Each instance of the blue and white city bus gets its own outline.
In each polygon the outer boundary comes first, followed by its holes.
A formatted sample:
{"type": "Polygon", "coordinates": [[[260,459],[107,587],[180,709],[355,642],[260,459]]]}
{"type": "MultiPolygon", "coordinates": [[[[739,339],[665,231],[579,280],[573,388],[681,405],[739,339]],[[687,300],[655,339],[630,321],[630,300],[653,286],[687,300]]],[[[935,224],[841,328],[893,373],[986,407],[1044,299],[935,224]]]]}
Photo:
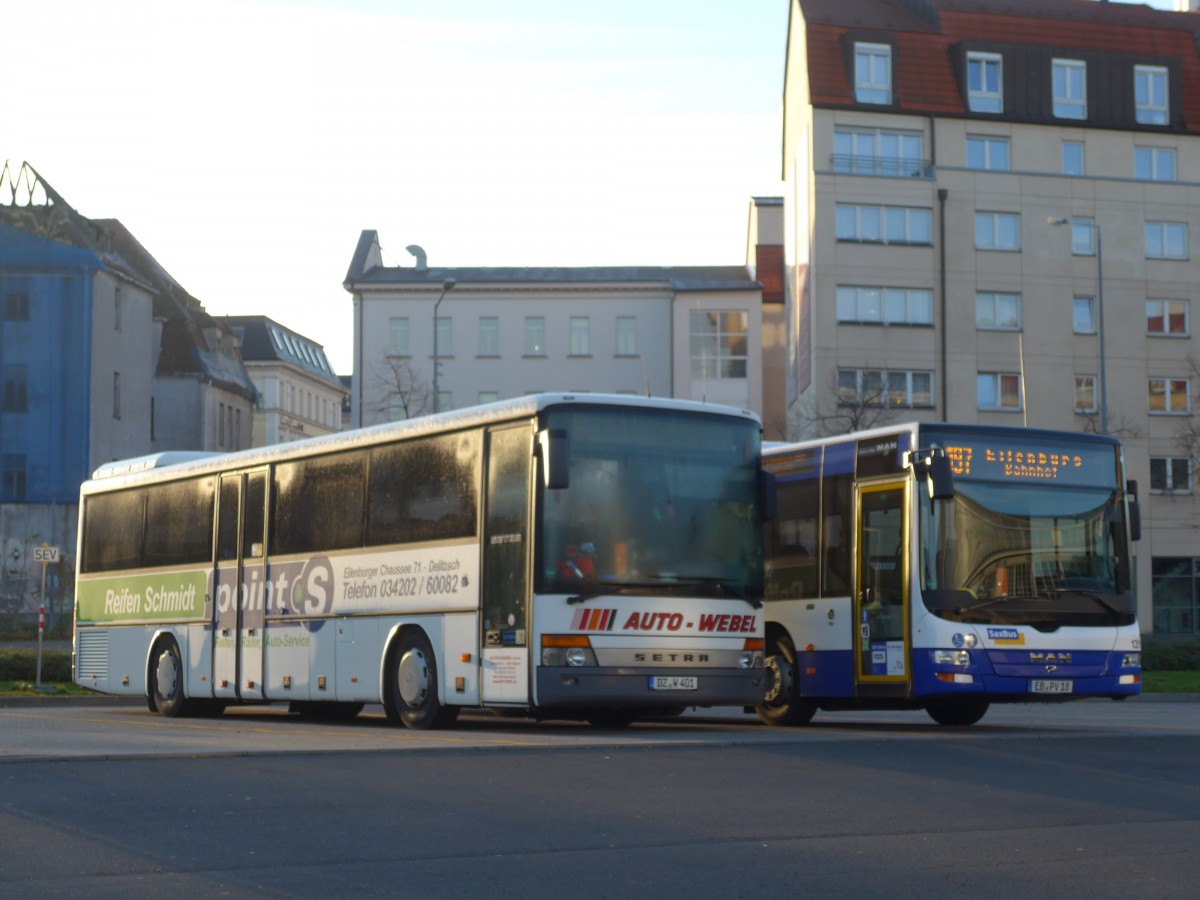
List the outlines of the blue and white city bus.
{"type": "Polygon", "coordinates": [[[1140,640],[1134,596],[1131,545],[1139,531],[1135,484],[1125,482],[1122,447],[1108,436],[1014,428],[922,423],[876,429],[825,440],[768,447],[763,466],[776,478],[778,510],[767,530],[767,687],[758,715],[769,724],[805,724],[818,709],[924,709],[940,725],[969,725],[980,720],[992,702],[1027,702],[1090,697],[1126,698],[1141,691],[1140,640]]]}
{"type": "Polygon", "coordinates": [[[416,729],[446,725],[465,707],[489,707],[617,726],[643,713],[715,705],[754,706],[763,692],[762,517],[772,498],[760,466],[760,422],[754,413],[701,403],[620,396],[547,394],[294,443],[165,465],[154,457],[104,466],[81,490],[75,618],[75,681],[98,691],[146,697],[150,708],[168,716],[221,712],[227,704],[284,702],[307,716],[352,716],[367,703],[381,703],[390,719],[416,729]]]}

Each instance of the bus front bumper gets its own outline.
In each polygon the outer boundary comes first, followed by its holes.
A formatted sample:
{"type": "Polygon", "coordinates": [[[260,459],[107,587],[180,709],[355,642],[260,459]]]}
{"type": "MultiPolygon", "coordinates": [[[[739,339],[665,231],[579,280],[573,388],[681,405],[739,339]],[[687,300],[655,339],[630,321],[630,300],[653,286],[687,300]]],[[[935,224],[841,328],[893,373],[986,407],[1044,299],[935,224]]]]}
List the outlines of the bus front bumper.
{"type": "Polygon", "coordinates": [[[541,707],[615,707],[651,709],[670,707],[717,706],[753,706],[762,700],[765,682],[764,669],[713,669],[709,668],[631,669],[610,667],[542,667],[536,673],[537,705],[541,707]]]}

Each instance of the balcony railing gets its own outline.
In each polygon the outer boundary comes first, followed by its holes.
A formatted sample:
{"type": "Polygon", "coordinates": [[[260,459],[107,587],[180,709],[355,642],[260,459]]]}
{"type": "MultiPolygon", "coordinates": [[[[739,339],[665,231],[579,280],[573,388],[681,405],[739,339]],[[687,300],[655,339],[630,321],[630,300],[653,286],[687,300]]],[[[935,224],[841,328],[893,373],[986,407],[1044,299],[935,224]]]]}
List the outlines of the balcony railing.
{"type": "Polygon", "coordinates": [[[831,158],[834,173],[895,178],[930,178],[934,175],[932,161],[909,158],[834,154],[831,158]]]}

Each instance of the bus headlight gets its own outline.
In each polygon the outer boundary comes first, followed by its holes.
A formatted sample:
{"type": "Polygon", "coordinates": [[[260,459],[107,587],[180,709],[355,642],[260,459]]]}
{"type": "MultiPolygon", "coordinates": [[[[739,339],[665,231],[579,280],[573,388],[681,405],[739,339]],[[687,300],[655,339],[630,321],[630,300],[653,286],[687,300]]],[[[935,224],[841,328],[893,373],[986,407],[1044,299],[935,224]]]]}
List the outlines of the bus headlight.
{"type": "Polygon", "coordinates": [[[543,666],[560,667],[564,666],[577,667],[598,665],[587,635],[552,635],[548,634],[542,636],[541,662],[543,666]]]}
{"type": "Polygon", "coordinates": [[[1141,666],[1140,653],[1124,653],[1122,660],[1122,668],[1140,668],[1141,666]]]}
{"type": "Polygon", "coordinates": [[[764,665],[764,640],[757,638],[747,638],[744,643],[739,659],[739,669],[761,669],[764,665]]]}
{"type": "Polygon", "coordinates": [[[965,650],[932,650],[932,656],[933,662],[938,665],[969,666],[971,663],[970,653],[965,650]]]}
{"type": "Polygon", "coordinates": [[[596,661],[592,650],[585,648],[573,647],[567,649],[565,655],[565,661],[568,666],[574,666],[595,665],[596,661]]]}
{"type": "Polygon", "coordinates": [[[763,656],[761,652],[755,651],[743,651],[740,655],[738,664],[740,669],[761,669],[763,666],[763,656]]]}

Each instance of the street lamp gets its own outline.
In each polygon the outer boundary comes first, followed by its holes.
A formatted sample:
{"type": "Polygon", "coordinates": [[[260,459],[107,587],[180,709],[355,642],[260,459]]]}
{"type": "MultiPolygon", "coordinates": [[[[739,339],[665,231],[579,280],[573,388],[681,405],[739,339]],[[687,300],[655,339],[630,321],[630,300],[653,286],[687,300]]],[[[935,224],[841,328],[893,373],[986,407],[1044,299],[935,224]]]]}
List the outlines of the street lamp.
{"type": "Polygon", "coordinates": [[[446,278],[443,283],[441,291],[434,305],[433,321],[433,413],[439,412],[439,370],[440,366],[439,359],[438,330],[438,310],[442,301],[447,293],[455,287],[457,281],[453,278],[446,278]]]}
{"type": "MultiPolygon", "coordinates": [[[[1097,266],[1097,335],[1099,347],[1099,393],[1100,429],[1103,434],[1108,434],[1106,379],[1106,355],[1104,325],[1104,283],[1101,230],[1099,225],[1093,220],[1080,223],[1090,228],[1095,237],[1097,266]]],[[[1073,225],[1072,221],[1065,217],[1051,217],[1046,221],[1053,226],[1073,225]]]]}

